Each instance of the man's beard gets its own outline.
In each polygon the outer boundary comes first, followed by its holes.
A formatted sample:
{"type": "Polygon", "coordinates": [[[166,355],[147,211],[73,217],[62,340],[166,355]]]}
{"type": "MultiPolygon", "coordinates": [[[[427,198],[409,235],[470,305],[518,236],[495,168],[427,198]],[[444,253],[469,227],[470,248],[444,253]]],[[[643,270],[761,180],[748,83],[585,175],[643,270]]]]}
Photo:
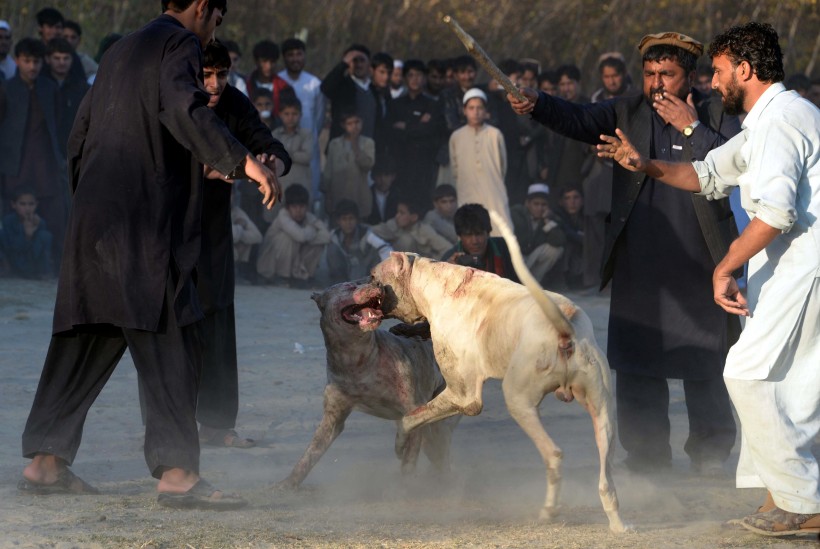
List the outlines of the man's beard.
{"type": "Polygon", "coordinates": [[[738,115],[744,112],[745,90],[738,85],[737,77],[733,74],[732,82],[727,86],[725,92],[720,92],[722,97],[722,102],[725,112],[730,115],[738,115]]]}

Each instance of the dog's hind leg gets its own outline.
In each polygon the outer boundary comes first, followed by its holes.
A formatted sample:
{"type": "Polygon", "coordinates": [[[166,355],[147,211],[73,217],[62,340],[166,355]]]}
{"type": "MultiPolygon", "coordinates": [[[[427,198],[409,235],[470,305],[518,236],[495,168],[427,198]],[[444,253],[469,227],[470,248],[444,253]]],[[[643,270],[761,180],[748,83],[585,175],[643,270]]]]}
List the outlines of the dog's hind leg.
{"type": "Polygon", "coordinates": [[[297,488],[333,442],[343,430],[345,421],[353,409],[353,404],[335,385],[327,385],[324,394],[324,411],[322,419],[307,449],[293,468],[289,476],[276,484],[276,488],[297,488]]]}
{"type": "MultiPolygon", "coordinates": [[[[407,435],[401,448],[396,448],[397,457],[401,460],[401,471],[403,475],[407,475],[411,474],[415,471],[418,457],[422,446],[422,431],[414,431],[407,435]]],[[[400,419],[397,423],[397,429],[401,430],[400,419]]]]}
{"type": "MultiPolygon", "coordinates": [[[[611,471],[611,461],[614,450],[615,426],[612,412],[613,408],[612,396],[604,386],[602,379],[595,373],[586,377],[587,384],[575,391],[579,402],[588,412],[592,420],[600,461],[599,482],[598,489],[604,510],[609,520],[609,525],[612,532],[621,533],[629,530],[623,522],[619,513],[619,504],[611,471]]],[[[602,367],[608,367],[608,363],[604,362],[602,367]]]]}
{"type": "Polygon", "coordinates": [[[546,468],[546,496],[545,503],[539,514],[539,520],[549,520],[556,516],[558,512],[557,502],[560,491],[562,454],[561,450],[548,435],[542,424],[537,407],[545,394],[533,382],[526,386],[517,385],[514,381],[510,381],[515,376],[509,376],[504,378],[502,385],[503,392],[508,409],[512,417],[532,440],[541,456],[546,468]]]}

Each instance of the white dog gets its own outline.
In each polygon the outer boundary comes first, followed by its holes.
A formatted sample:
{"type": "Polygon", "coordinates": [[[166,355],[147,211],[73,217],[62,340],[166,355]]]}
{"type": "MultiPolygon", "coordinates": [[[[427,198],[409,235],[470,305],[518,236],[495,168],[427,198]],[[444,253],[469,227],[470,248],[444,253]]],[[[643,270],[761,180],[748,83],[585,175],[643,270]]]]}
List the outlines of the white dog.
{"type": "Polygon", "coordinates": [[[553,392],[566,403],[576,399],[591,415],[600,459],[599,492],[612,532],[624,532],[626,528],[620,517],[618,501],[610,471],[610,464],[615,428],[609,364],[595,341],[591,322],[587,315],[564,296],[543,290],[527,270],[512,231],[498,216],[491,213],[494,225],[500,229],[510,250],[515,269],[524,286],[483,271],[396,252],[373,269],[373,277],[386,287],[384,312],[405,322],[415,322],[425,319],[429,322],[436,359],[447,384],[446,389],[430,402],[411,412],[402,419],[396,445],[401,448],[408,433],[421,426],[456,414],[477,415],[482,411],[482,387],[488,378],[502,379],[503,394],[510,414],[534,442],[547,468],[546,502],[540,513],[542,520],[555,516],[561,476],[562,452],[546,433],[540,420],[538,406],[546,394],[553,392]]]}

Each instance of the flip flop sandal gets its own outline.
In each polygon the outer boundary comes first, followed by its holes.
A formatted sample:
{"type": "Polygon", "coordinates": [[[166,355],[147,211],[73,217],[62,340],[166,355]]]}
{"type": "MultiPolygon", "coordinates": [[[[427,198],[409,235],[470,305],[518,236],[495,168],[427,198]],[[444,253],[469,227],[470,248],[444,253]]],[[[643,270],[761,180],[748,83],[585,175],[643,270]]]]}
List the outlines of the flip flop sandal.
{"type": "Polygon", "coordinates": [[[221,492],[202,478],[194,486],[184,493],[178,493],[160,492],[156,500],[160,506],[177,509],[196,509],[221,511],[238,509],[247,505],[247,501],[237,495],[221,492]]]}
{"type": "Polygon", "coordinates": [[[77,476],[70,470],[66,468],[59,472],[56,481],[50,484],[41,484],[33,482],[25,478],[21,478],[17,485],[18,491],[22,493],[37,495],[72,494],[99,494],[98,490],[77,476]]]}
{"type": "Polygon", "coordinates": [[[792,536],[808,536],[817,537],[820,532],[820,513],[812,514],[803,514],[793,513],[776,508],[771,511],[750,515],[742,519],[741,523],[744,528],[758,534],[775,537],[792,536]]]}

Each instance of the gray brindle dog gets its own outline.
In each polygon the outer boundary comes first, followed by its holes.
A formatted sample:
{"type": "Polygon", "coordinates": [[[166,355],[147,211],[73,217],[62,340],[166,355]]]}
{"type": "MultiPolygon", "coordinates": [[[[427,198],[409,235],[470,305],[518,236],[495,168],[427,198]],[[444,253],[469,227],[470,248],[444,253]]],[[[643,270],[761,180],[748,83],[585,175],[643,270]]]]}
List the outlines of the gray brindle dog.
{"type": "MultiPolygon", "coordinates": [[[[400,421],[404,415],[429,401],[444,388],[445,383],[434,358],[431,340],[418,337],[407,337],[378,329],[384,317],[381,308],[385,293],[381,285],[365,280],[338,284],[312,296],[321,312],[320,323],[327,351],[327,383],[324,393],[324,414],[308,447],[287,478],[276,485],[285,488],[297,488],[344,428],[345,421],[352,411],[356,410],[384,419],[400,421]]],[[[414,472],[419,453],[422,449],[436,469],[443,472],[449,470],[449,455],[452,432],[459,418],[431,424],[407,437],[397,450],[403,474],[414,472]]]]}
{"type": "Polygon", "coordinates": [[[553,392],[566,403],[576,399],[591,415],[600,458],[599,493],[612,532],[623,532],[627,529],[620,517],[618,501],[611,473],[611,459],[615,429],[610,371],[607,359],[596,343],[590,318],[566,297],[542,289],[526,268],[515,237],[501,218],[491,212],[494,225],[499,227],[510,250],[516,272],[524,286],[483,271],[396,252],[373,269],[373,278],[387,289],[385,313],[406,322],[429,321],[436,358],[448,386],[437,397],[405,416],[396,441],[397,449],[419,428],[456,414],[477,415],[483,410],[482,389],[487,378],[501,379],[504,398],[511,416],[534,442],[546,466],[547,492],[540,518],[549,519],[556,515],[561,476],[562,451],[547,434],[540,420],[538,406],[546,394],[553,392]]]}

